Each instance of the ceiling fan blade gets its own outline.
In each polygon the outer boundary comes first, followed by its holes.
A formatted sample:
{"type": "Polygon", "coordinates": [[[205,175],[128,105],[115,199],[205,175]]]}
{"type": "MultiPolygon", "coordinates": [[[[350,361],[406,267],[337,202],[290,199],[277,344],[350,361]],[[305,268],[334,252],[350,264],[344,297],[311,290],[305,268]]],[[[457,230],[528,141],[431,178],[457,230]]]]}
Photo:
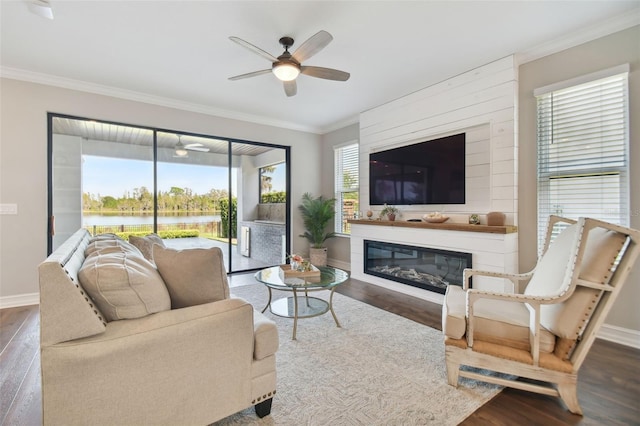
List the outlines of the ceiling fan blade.
{"type": "Polygon", "coordinates": [[[301,63],[316,54],[331,42],[333,38],[327,31],[322,30],[317,33],[309,38],[301,45],[297,49],[292,55],[294,59],[301,63]]]}
{"type": "Polygon", "coordinates": [[[321,67],[309,66],[301,66],[301,73],[310,76],[324,79],[340,81],[346,81],[350,78],[350,74],[346,72],[334,69],[321,67]]]}
{"type": "Polygon", "coordinates": [[[184,146],[185,149],[193,151],[205,152],[209,152],[209,148],[204,147],[202,144],[198,143],[194,143],[192,144],[188,144],[184,146]]]}
{"type": "Polygon", "coordinates": [[[244,74],[239,75],[231,77],[229,77],[229,80],[233,80],[233,81],[252,77],[270,73],[273,71],[270,69],[265,69],[267,70],[262,70],[244,74]]]}
{"type": "Polygon", "coordinates": [[[295,80],[291,80],[293,81],[284,81],[283,83],[285,92],[288,97],[296,96],[297,92],[297,84],[295,80]]]}
{"type": "Polygon", "coordinates": [[[271,62],[276,62],[277,58],[267,52],[248,42],[232,35],[229,39],[251,51],[263,57],[271,62]]]}

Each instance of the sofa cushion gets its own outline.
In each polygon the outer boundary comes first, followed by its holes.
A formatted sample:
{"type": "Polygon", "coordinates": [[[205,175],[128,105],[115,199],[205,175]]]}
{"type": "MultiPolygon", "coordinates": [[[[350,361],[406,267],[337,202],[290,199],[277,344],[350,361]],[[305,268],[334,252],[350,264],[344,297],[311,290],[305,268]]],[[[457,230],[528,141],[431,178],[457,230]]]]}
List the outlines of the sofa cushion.
{"type": "Polygon", "coordinates": [[[152,251],[153,244],[158,244],[165,247],[163,240],[157,234],[153,233],[143,237],[135,236],[133,235],[129,236],[129,242],[140,250],[140,251],[145,258],[153,263],[154,262],[153,255],[153,249],[152,251]]]}
{"type": "Polygon", "coordinates": [[[97,241],[102,240],[122,240],[122,238],[113,233],[106,233],[102,234],[99,234],[92,237],[91,237],[89,242],[97,241]]]}
{"type": "Polygon", "coordinates": [[[159,274],[150,262],[145,259],[138,253],[133,253],[125,247],[120,247],[119,252],[113,247],[109,247],[101,251],[95,251],[84,262],[78,274],[81,285],[90,296],[108,321],[137,318],[161,311],[169,310],[171,305],[169,294],[159,274]]]}
{"type": "Polygon", "coordinates": [[[153,244],[153,257],[157,268],[165,283],[170,295],[172,309],[181,308],[221,300],[229,298],[229,290],[222,252],[220,248],[214,247],[206,249],[200,248],[177,250],[153,244]]]}
{"type": "Polygon", "coordinates": [[[121,239],[98,239],[90,242],[87,246],[84,253],[85,257],[88,258],[95,254],[100,254],[115,253],[126,252],[135,255],[142,256],[141,252],[133,245],[121,239]]]}

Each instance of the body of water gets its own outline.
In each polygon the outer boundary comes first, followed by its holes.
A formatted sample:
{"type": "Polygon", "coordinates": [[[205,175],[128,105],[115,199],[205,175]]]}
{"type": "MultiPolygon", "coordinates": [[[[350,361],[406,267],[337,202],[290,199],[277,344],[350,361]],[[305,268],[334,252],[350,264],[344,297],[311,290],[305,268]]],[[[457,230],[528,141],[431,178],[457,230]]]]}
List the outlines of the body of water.
{"type": "MultiPolygon", "coordinates": [[[[118,225],[130,225],[153,224],[153,215],[111,215],[89,214],[83,214],[83,226],[118,225]]],[[[204,215],[158,215],[158,224],[191,223],[218,222],[221,220],[220,215],[215,215],[208,214],[204,215]]]]}

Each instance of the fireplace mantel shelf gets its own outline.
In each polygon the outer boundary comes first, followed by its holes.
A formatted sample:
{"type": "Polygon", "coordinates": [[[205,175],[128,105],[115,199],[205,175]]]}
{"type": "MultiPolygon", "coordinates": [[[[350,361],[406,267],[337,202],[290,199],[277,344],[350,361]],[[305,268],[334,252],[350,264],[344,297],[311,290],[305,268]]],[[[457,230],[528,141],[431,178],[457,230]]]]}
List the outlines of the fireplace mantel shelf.
{"type": "Polygon", "coordinates": [[[392,221],[361,219],[349,219],[347,222],[351,224],[379,226],[404,227],[410,228],[435,229],[455,231],[478,232],[483,233],[506,234],[517,233],[517,226],[510,225],[500,226],[476,225],[457,223],[434,223],[420,222],[398,221],[392,221]]]}

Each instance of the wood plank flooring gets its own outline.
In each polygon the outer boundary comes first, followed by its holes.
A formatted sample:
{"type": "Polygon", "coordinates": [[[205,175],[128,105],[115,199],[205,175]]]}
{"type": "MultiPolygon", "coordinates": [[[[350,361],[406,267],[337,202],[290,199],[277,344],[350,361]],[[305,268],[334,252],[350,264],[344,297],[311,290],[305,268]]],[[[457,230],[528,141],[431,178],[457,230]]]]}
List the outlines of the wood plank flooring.
{"type": "MultiPolygon", "coordinates": [[[[506,389],[466,419],[461,425],[640,425],[640,409],[637,402],[640,398],[640,350],[600,340],[595,343],[580,372],[578,396],[585,416],[577,416],[569,413],[558,399],[517,390],[506,389]]],[[[0,309],[0,424],[8,426],[28,426],[41,424],[41,407],[39,360],[39,322],[37,306],[0,309]]],[[[351,280],[337,288],[340,293],[439,330],[441,329],[441,306],[356,280],[351,280]]],[[[242,285],[242,279],[233,276],[230,283],[242,285]]]]}

